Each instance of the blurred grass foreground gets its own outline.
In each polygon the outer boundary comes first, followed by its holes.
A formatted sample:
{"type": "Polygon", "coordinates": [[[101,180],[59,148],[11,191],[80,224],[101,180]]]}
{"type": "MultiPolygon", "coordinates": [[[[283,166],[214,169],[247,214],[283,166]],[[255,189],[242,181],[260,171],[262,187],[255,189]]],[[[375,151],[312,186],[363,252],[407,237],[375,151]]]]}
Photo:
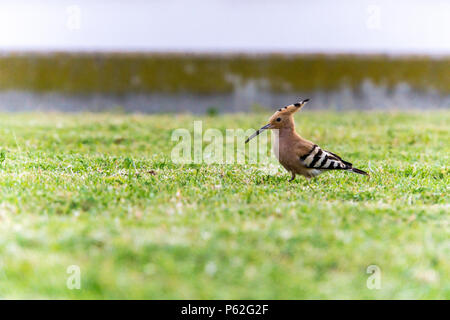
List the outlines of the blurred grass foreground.
{"type": "Polygon", "coordinates": [[[264,106],[277,106],[296,101],[300,95],[315,99],[317,108],[352,109],[379,109],[446,108],[450,106],[450,57],[420,57],[361,55],[225,55],[109,53],[77,53],[21,54],[10,53],[0,57],[0,110],[63,110],[67,111],[88,110],[92,111],[119,108],[129,111],[156,112],[188,111],[201,113],[211,109],[222,111],[248,111],[255,103],[264,106]]]}

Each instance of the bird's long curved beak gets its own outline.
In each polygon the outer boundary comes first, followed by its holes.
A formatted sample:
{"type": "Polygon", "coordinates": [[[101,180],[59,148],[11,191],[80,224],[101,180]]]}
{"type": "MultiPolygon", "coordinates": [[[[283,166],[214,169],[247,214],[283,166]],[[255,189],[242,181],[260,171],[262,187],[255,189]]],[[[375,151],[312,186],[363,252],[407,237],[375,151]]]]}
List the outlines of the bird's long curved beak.
{"type": "Polygon", "coordinates": [[[262,127],[250,136],[245,142],[246,143],[247,143],[252,139],[258,135],[265,130],[270,128],[270,126],[272,125],[268,124],[262,127]]]}

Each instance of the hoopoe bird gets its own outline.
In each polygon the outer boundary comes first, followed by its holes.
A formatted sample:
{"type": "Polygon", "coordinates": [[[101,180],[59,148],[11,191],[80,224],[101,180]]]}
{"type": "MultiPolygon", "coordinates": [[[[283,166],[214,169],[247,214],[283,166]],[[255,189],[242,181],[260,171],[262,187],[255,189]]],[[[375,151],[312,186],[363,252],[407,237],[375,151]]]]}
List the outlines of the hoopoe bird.
{"type": "Polygon", "coordinates": [[[324,150],[314,143],[305,139],[296,133],[293,115],[307,103],[310,99],[306,99],[297,103],[279,109],[269,118],[269,123],[258,130],[245,141],[247,143],[266,129],[278,129],[278,137],[272,130],[272,145],[280,163],[284,168],[292,174],[290,181],[294,180],[297,174],[302,175],[308,179],[330,170],[343,170],[363,175],[370,176],[367,172],[353,167],[351,163],[344,160],[336,154],[329,151],[324,150]]]}

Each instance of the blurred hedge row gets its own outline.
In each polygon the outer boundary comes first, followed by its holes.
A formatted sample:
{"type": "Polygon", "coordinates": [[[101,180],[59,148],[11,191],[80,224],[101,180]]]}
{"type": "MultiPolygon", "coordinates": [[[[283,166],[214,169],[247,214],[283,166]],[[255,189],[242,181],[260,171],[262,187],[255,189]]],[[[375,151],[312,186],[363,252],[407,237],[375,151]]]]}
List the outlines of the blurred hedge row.
{"type": "Polygon", "coordinates": [[[106,92],[110,93],[139,92],[166,92],[219,93],[232,91],[235,86],[244,84],[251,79],[271,92],[283,92],[321,90],[330,90],[346,85],[354,88],[359,86],[364,79],[369,79],[374,83],[392,87],[399,83],[405,82],[415,89],[423,90],[434,89],[445,94],[450,93],[450,58],[408,57],[330,55],[203,55],[163,54],[133,54],[111,53],[79,54],[55,53],[51,54],[11,54],[0,56],[0,90],[15,89],[37,91],[56,91],[72,93],[106,92]]]}

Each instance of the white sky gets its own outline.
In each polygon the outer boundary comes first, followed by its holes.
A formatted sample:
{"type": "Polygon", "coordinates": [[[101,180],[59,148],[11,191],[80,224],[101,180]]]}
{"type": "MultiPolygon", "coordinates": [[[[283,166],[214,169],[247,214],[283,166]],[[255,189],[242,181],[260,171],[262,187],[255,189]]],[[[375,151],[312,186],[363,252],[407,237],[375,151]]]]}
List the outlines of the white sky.
{"type": "Polygon", "coordinates": [[[43,0],[0,0],[0,50],[123,50],[180,51],[297,52],[357,52],[450,54],[450,1],[440,0],[372,0],[317,0],[313,1],[289,0],[268,1],[260,0],[132,0],[128,1],[110,0],[43,0]]]}

